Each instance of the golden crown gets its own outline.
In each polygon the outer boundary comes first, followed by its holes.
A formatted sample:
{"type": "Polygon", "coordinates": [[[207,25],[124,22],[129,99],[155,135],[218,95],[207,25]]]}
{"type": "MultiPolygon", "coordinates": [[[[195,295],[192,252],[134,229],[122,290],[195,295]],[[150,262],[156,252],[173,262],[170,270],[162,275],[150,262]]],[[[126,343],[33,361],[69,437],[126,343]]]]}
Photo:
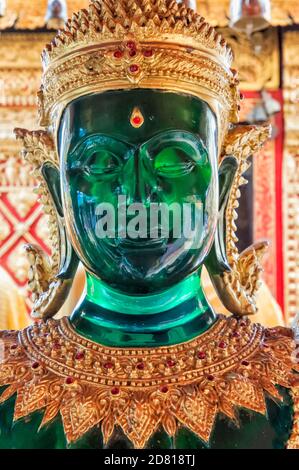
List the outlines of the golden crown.
{"type": "Polygon", "coordinates": [[[239,98],[238,83],[235,71],[231,69],[232,53],[225,41],[202,17],[192,10],[174,0],[101,0],[90,3],[88,10],[84,9],[73,15],[67,22],[64,30],[60,31],[51,43],[47,45],[42,55],[44,70],[39,98],[41,119],[41,125],[48,126],[52,124],[57,127],[62,112],[71,101],[83,95],[111,90],[140,88],[147,89],[157,89],[185,93],[197,96],[206,101],[216,113],[222,138],[228,128],[229,123],[238,121],[239,98]]]}

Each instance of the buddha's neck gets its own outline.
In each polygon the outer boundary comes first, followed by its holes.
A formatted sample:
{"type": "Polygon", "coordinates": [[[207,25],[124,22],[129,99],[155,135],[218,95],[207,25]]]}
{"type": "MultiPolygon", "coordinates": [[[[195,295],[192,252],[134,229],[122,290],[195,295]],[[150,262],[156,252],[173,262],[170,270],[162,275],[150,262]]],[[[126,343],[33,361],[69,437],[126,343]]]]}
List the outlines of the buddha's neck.
{"type": "Polygon", "coordinates": [[[188,341],[208,329],[216,321],[216,316],[207,301],[201,288],[200,275],[194,274],[177,285],[157,294],[140,296],[126,295],[113,289],[91,275],[87,273],[87,283],[86,296],[73,313],[70,319],[73,325],[80,334],[106,346],[126,347],[130,346],[139,347],[149,347],[167,345],[188,341]]]}

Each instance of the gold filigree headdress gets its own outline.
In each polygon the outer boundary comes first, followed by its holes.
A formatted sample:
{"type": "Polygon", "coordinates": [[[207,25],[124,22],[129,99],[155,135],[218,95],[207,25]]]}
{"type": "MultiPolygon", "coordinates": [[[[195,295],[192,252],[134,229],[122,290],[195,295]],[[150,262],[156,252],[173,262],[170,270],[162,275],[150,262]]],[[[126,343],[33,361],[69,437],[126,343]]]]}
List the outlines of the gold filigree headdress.
{"type": "Polygon", "coordinates": [[[65,27],[45,49],[42,56],[44,69],[41,90],[39,94],[41,121],[41,125],[57,124],[64,108],[74,99],[87,94],[110,90],[140,88],[183,92],[200,97],[208,103],[214,111],[218,120],[221,144],[230,122],[237,122],[240,95],[237,88],[238,82],[235,71],[231,69],[232,53],[225,41],[203,18],[192,10],[174,0],[104,0],[91,2],[88,10],[84,9],[73,15],[65,27]]]}

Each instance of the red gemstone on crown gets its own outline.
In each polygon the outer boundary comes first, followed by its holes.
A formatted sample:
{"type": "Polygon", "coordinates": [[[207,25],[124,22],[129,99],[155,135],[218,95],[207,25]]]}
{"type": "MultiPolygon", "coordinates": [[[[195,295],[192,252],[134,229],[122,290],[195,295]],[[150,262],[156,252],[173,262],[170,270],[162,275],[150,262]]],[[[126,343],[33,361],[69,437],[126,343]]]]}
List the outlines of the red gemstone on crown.
{"type": "Polygon", "coordinates": [[[139,68],[140,67],[136,64],[132,64],[129,68],[129,69],[131,73],[135,73],[138,72],[139,68]]]}
{"type": "Polygon", "coordinates": [[[208,375],[207,378],[209,381],[213,381],[214,380],[214,376],[212,375],[208,375]]]}
{"type": "Polygon", "coordinates": [[[38,369],[40,364],[38,362],[34,362],[32,365],[32,369],[36,370],[37,369],[38,369]]]}
{"type": "Polygon", "coordinates": [[[227,348],[227,343],[223,341],[222,340],[219,344],[219,348],[223,349],[227,348]]]}
{"type": "Polygon", "coordinates": [[[144,54],[145,57],[152,57],[153,53],[153,50],[149,49],[150,50],[145,50],[143,54],[144,54]]]}
{"type": "Polygon", "coordinates": [[[129,54],[130,56],[131,57],[137,56],[135,55],[137,54],[136,50],[130,50],[129,54]]]}
{"type": "Polygon", "coordinates": [[[18,345],[16,344],[13,345],[9,348],[12,350],[16,350],[18,347],[18,345]]]}
{"type": "Polygon", "coordinates": [[[143,362],[141,362],[137,364],[137,369],[140,370],[144,370],[145,366],[143,362]]]}
{"type": "Polygon", "coordinates": [[[60,350],[61,349],[61,345],[58,343],[54,343],[53,345],[53,349],[56,350],[60,350]]]}
{"type": "Polygon", "coordinates": [[[118,59],[122,58],[123,56],[123,52],[119,50],[118,50],[114,52],[114,57],[118,59]]]}
{"type": "Polygon", "coordinates": [[[233,337],[238,338],[240,337],[240,333],[238,331],[234,331],[232,334],[233,337]]]}
{"type": "Polygon", "coordinates": [[[160,390],[162,393],[167,393],[168,391],[168,387],[166,386],[162,386],[160,390]]]}
{"type": "Polygon", "coordinates": [[[249,367],[249,362],[245,360],[244,360],[240,363],[243,365],[247,367],[248,365],[249,367]]]}
{"type": "Polygon", "coordinates": [[[85,357],[85,353],[84,351],[81,351],[77,352],[77,353],[75,357],[76,360],[81,360],[85,357]]]}
{"type": "Polygon", "coordinates": [[[104,364],[104,367],[107,369],[112,369],[113,367],[113,363],[109,362],[108,362],[104,364]]]}
{"type": "Polygon", "coordinates": [[[170,368],[175,366],[176,362],[173,360],[169,359],[166,364],[168,364],[166,365],[170,368]]]}
{"type": "Polygon", "coordinates": [[[206,357],[206,353],[203,351],[201,351],[197,353],[197,357],[202,360],[203,359],[207,358],[206,357]]]}
{"type": "Polygon", "coordinates": [[[132,50],[133,49],[137,48],[136,47],[136,45],[134,41],[128,41],[127,43],[127,47],[132,50]]]}
{"type": "Polygon", "coordinates": [[[117,387],[115,387],[111,389],[111,394],[114,395],[118,395],[120,393],[120,389],[117,387]]]}
{"type": "Polygon", "coordinates": [[[69,385],[73,384],[74,383],[74,379],[71,377],[67,377],[65,381],[66,384],[69,385]]]}

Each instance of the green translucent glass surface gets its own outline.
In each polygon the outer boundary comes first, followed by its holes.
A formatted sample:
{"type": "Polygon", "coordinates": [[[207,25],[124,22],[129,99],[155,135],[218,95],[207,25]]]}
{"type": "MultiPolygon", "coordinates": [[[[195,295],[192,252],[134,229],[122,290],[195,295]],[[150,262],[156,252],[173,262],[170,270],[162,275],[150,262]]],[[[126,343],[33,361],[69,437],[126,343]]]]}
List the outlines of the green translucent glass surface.
{"type": "Polygon", "coordinates": [[[95,341],[112,347],[116,345],[120,347],[138,346],[155,346],[175,344],[188,340],[207,330],[216,321],[216,316],[207,302],[201,289],[200,278],[198,274],[193,274],[177,285],[156,294],[141,296],[129,296],[110,288],[92,276],[88,274],[87,285],[87,295],[70,318],[77,331],[95,341]]]}
{"type": "MultiPolygon", "coordinates": [[[[133,90],[105,93],[81,98],[69,105],[62,119],[59,141],[63,194],[65,213],[75,249],[88,270],[113,288],[128,294],[142,295],[161,291],[180,282],[199,268],[211,248],[217,223],[218,207],[217,142],[216,119],[207,104],[197,98],[158,91],[133,90]],[[184,204],[192,201],[195,207],[203,212],[203,227],[195,233],[192,240],[187,240],[185,236],[176,236],[173,216],[168,236],[164,236],[161,219],[157,221],[157,227],[151,227],[148,219],[147,229],[137,240],[123,234],[123,220],[118,212],[120,195],[125,198],[125,209],[132,204],[142,204],[145,209],[151,205],[164,203],[169,207],[174,203],[182,209],[184,204]],[[117,234],[111,237],[99,238],[97,232],[99,225],[98,206],[103,203],[110,204],[115,208],[117,234]],[[130,117],[137,106],[144,117],[144,125],[137,129],[131,125],[130,117]],[[156,229],[159,235],[156,239],[150,235],[156,229]]],[[[127,214],[127,227],[134,222],[135,214],[127,214]]]]}
{"type": "MultiPolygon", "coordinates": [[[[216,320],[203,294],[200,284],[200,268],[212,245],[218,217],[217,132],[215,117],[206,103],[194,97],[150,90],[133,90],[112,92],[80,98],[69,105],[62,118],[59,135],[59,149],[61,161],[61,176],[64,211],[73,245],[87,270],[87,294],[70,319],[78,332],[108,346],[153,346],[179,343],[192,338],[204,331],[216,320]],[[123,232],[124,224],[119,208],[119,196],[125,199],[124,211],[132,204],[142,204],[146,210],[153,204],[177,205],[170,220],[169,233],[165,235],[162,218],[157,219],[156,236],[152,237],[153,229],[148,219],[147,230],[136,239],[123,232]],[[186,239],[181,225],[181,235],[177,235],[176,214],[190,201],[202,211],[202,226],[191,238],[186,239]],[[112,205],[116,215],[114,236],[99,238],[97,230],[99,220],[97,207],[103,203],[112,205]],[[131,124],[131,115],[138,108],[145,122],[138,130],[131,124]]],[[[132,223],[136,213],[127,213],[126,228],[132,223]]],[[[192,223],[195,224],[196,210],[192,215],[192,223]]]]}
{"type": "MultiPolygon", "coordinates": [[[[238,427],[222,415],[217,418],[214,430],[212,434],[209,446],[205,444],[192,433],[185,428],[181,428],[172,439],[161,429],[157,431],[147,444],[147,448],[154,449],[199,449],[210,448],[220,449],[224,448],[241,449],[279,449],[284,448],[291,433],[293,415],[291,401],[286,390],[281,389],[284,396],[284,403],[279,405],[268,399],[267,404],[268,413],[267,417],[245,410],[240,410],[238,427]]],[[[133,447],[130,441],[125,437],[120,429],[116,428],[108,446],[104,446],[100,429],[96,427],[77,443],[71,445],[67,445],[64,435],[61,421],[59,417],[51,424],[39,431],[37,431],[42,419],[42,413],[38,413],[12,424],[14,397],[0,407],[0,449],[12,448],[17,449],[86,449],[128,449],[133,447]]]]}

